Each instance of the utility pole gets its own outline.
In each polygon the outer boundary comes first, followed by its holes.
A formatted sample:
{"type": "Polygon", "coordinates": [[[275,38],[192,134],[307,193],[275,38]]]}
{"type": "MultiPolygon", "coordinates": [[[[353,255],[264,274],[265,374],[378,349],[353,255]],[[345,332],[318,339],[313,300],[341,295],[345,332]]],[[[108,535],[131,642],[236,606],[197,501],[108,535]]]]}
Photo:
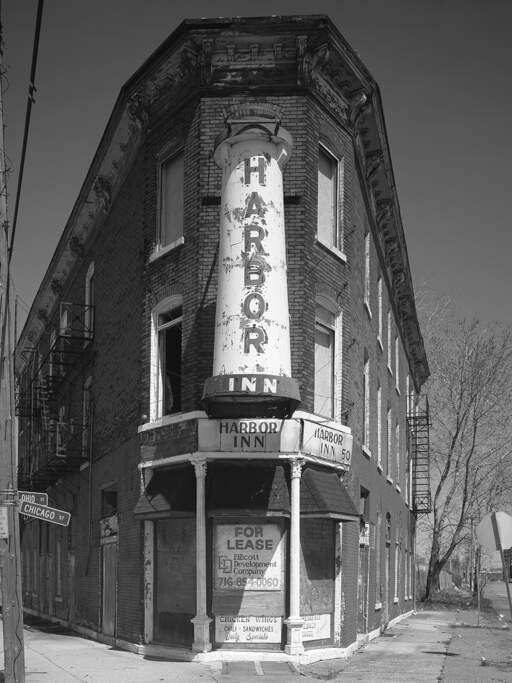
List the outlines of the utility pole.
{"type": "MultiPolygon", "coordinates": [[[[4,662],[4,680],[8,683],[25,683],[22,594],[20,568],[21,570],[18,505],[17,504],[17,467],[15,446],[14,417],[14,382],[12,324],[10,309],[10,270],[9,237],[7,215],[7,200],[3,116],[3,103],[2,80],[0,75],[0,343],[0,550],[4,662]]],[[[3,30],[0,16],[0,73],[3,73],[3,30]]]]}

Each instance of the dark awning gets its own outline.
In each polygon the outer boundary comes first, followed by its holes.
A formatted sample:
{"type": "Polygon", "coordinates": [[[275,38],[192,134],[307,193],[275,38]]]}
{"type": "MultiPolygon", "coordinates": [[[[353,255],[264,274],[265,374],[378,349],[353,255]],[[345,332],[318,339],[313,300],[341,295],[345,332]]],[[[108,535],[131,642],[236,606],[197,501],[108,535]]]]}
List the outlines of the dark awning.
{"type": "Polygon", "coordinates": [[[289,515],[290,511],[289,493],[284,466],[279,464],[221,463],[217,462],[208,466],[207,483],[207,507],[209,512],[235,510],[243,511],[260,512],[264,514],[289,515]]]}
{"type": "Polygon", "coordinates": [[[303,471],[301,479],[301,515],[308,517],[328,517],[342,521],[359,521],[359,513],[335,471],[331,470],[322,470],[306,467],[303,471]]]}
{"type": "MultiPolygon", "coordinates": [[[[218,463],[209,464],[207,479],[207,508],[209,512],[236,510],[290,516],[290,507],[289,477],[287,475],[287,466],[280,464],[218,463]]],[[[301,493],[300,499],[301,515],[311,517],[324,517],[345,521],[359,521],[359,513],[335,471],[305,467],[302,473],[300,489],[301,493]]]]}
{"type": "Polygon", "coordinates": [[[134,516],[138,518],[152,518],[196,513],[196,489],[194,469],[189,463],[187,466],[156,470],[142,495],[139,499],[134,509],[134,516]]]}
{"type": "MultiPolygon", "coordinates": [[[[206,483],[207,509],[209,513],[235,511],[290,516],[289,478],[285,464],[266,463],[262,464],[214,462],[208,465],[206,483]]],[[[156,470],[134,509],[134,516],[145,519],[196,513],[196,486],[194,470],[191,465],[178,467],[156,470]]],[[[301,516],[322,518],[326,517],[343,521],[360,521],[359,513],[335,471],[305,467],[302,472],[300,491],[301,516]]]]}

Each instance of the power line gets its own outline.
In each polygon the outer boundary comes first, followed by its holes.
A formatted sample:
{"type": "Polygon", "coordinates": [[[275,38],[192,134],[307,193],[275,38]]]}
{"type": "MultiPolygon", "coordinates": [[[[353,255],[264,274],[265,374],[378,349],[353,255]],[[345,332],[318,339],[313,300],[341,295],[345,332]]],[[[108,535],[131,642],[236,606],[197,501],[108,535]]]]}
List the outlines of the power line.
{"type": "Polygon", "coordinates": [[[38,52],[42,15],[44,0],[39,0],[38,5],[34,40],[33,44],[32,59],[29,84],[22,149],[15,202],[11,235],[8,252],[8,261],[11,261],[17,222],[21,192],[21,187],[22,183],[29,131],[32,106],[35,101],[35,95],[36,89],[35,84],[35,80],[38,52]]]}

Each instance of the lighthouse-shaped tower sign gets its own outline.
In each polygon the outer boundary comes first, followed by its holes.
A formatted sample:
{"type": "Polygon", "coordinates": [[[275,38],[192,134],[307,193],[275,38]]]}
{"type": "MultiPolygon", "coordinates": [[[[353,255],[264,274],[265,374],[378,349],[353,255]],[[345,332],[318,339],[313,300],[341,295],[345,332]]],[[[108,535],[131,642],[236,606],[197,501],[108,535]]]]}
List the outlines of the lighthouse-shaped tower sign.
{"type": "Polygon", "coordinates": [[[290,134],[280,126],[280,120],[271,109],[258,107],[231,112],[225,118],[226,128],[216,141],[214,160],[223,170],[221,209],[218,288],[216,313],[213,376],[205,382],[203,401],[206,410],[211,417],[247,417],[289,417],[300,401],[298,386],[291,374],[282,170],[291,153],[292,142],[290,134]]]}

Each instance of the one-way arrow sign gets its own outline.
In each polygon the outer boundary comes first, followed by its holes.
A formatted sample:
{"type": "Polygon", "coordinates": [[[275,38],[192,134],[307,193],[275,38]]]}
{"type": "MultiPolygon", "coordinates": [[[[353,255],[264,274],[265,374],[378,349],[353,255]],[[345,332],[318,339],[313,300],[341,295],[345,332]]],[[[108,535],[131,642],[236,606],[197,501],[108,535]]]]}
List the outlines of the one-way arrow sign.
{"type": "Polygon", "coordinates": [[[64,511],[43,505],[32,503],[28,501],[22,500],[19,506],[19,512],[28,516],[43,520],[64,526],[68,526],[71,516],[69,512],[64,511]]]}

